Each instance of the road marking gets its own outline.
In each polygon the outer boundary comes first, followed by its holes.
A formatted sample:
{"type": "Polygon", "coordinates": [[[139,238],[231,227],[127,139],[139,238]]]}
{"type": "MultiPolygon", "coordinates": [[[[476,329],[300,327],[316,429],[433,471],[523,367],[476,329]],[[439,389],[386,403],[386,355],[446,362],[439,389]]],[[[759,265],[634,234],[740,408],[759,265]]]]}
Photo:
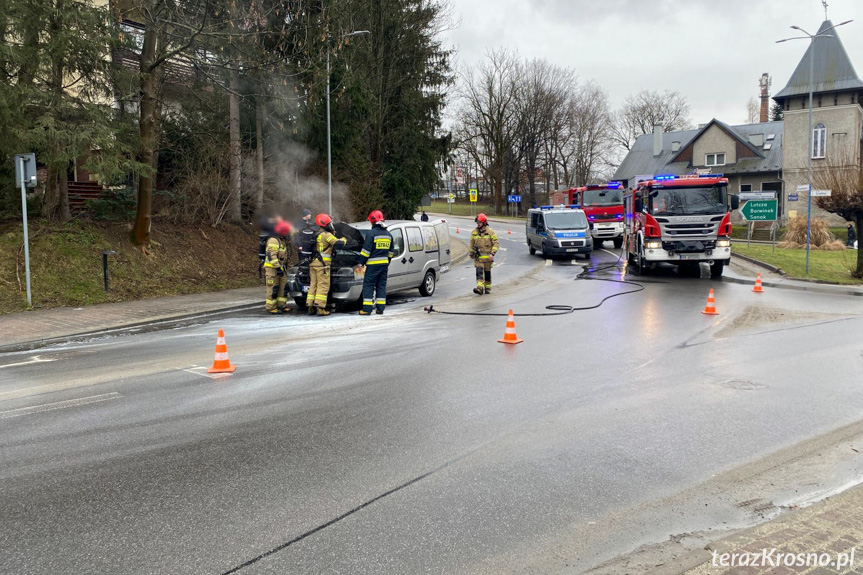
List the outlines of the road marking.
{"type": "Polygon", "coordinates": [[[122,398],[122,396],[116,392],[103,394],[76,399],[57,402],[29,407],[21,408],[0,412],[0,419],[5,419],[35,414],[45,412],[80,406],[122,398]]]}
{"type": "Polygon", "coordinates": [[[12,363],[13,364],[0,365],[0,369],[16,366],[27,365],[31,364],[48,362],[52,362],[57,360],[57,358],[43,359],[37,355],[24,362],[12,363]]]}
{"type": "Polygon", "coordinates": [[[615,253],[605,249],[601,248],[601,252],[602,251],[609,254],[615,258],[620,257],[620,254],[615,254],[615,253]]]}

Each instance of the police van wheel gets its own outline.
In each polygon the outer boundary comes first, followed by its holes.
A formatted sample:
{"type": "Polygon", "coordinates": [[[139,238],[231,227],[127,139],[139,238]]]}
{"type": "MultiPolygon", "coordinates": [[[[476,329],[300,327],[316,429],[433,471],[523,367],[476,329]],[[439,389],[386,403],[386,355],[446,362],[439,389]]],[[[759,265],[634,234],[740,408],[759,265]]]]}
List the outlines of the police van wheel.
{"type": "Polygon", "coordinates": [[[307,309],[306,300],[301,297],[294,297],[293,299],[299,310],[304,311],[308,310],[307,309]]]}
{"type": "Polygon", "coordinates": [[[436,287],[436,281],[435,276],[433,271],[427,271],[424,278],[422,283],[419,288],[420,294],[426,297],[432,296],[435,291],[436,287]]]}

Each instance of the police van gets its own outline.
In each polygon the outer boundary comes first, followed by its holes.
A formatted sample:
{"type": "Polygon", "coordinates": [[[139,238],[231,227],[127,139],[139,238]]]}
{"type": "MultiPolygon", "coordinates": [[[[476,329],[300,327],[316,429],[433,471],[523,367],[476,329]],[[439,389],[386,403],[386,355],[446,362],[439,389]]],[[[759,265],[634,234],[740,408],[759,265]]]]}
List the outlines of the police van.
{"type": "Polygon", "coordinates": [[[589,221],[584,211],[577,205],[543,206],[528,210],[526,225],[526,239],[530,254],[534,255],[538,250],[543,257],[584,255],[589,260],[594,245],[591,233],[593,226],[589,221]]]}

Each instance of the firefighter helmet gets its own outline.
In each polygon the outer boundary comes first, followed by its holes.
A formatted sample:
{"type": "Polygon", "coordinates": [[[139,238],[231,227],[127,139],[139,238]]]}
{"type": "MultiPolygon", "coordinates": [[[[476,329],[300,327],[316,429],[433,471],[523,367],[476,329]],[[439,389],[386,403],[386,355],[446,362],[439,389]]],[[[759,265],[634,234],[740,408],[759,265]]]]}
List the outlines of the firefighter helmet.
{"type": "Polygon", "coordinates": [[[292,228],[290,223],[284,220],[280,220],[275,223],[274,230],[277,236],[286,237],[291,234],[292,228]]]}
{"type": "Polygon", "coordinates": [[[478,223],[487,224],[488,220],[485,214],[484,213],[480,213],[475,217],[475,222],[478,223]]]}
{"type": "Polygon", "coordinates": [[[315,221],[317,225],[323,228],[330,224],[332,222],[332,218],[326,214],[322,213],[317,215],[315,221]]]}
{"type": "Polygon", "coordinates": [[[380,210],[374,210],[369,214],[368,219],[372,224],[381,223],[384,221],[384,216],[380,210]]]}

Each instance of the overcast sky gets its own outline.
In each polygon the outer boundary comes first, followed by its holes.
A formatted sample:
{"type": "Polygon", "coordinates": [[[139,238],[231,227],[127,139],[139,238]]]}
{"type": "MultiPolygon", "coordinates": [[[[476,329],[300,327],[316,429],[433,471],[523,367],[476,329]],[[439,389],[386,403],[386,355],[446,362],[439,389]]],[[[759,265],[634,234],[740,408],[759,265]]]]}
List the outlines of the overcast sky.
{"type": "MultiPolygon", "coordinates": [[[[680,91],[689,101],[693,123],[704,123],[715,117],[730,124],[745,123],[747,99],[759,94],[758,82],[762,73],[769,73],[773,81],[771,95],[781,91],[807,48],[807,40],[776,44],[776,40],[796,35],[789,27],[795,24],[814,34],[825,18],[821,0],[453,0],[456,27],[446,33],[446,41],[457,50],[458,66],[473,65],[483,59],[486,50],[503,45],[515,49],[524,57],[545,59],[555,64],[574,68],[581,80],[594,79],[607,90],[613,108],[619,106],[628,95],[642,89],[680,91]]],[[[837,30],[858,74],[863,73],[863,0],[829,0],[829,17],[834,24],[851,19],[856,21],[837,30]]]]}

